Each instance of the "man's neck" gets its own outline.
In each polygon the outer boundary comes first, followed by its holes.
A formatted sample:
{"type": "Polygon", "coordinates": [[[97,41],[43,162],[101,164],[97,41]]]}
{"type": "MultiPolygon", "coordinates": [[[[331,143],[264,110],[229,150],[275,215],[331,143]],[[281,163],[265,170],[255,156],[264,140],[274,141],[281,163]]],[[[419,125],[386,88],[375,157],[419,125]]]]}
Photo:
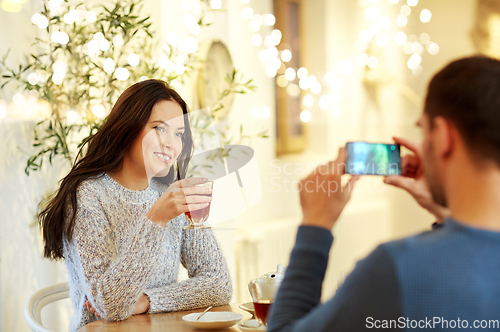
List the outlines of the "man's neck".
{"type": "Polygon", "coordinates": [[[465,166],[450,172],[454,175],[447,178],[449,184],[447,191],[448,205],[451,211],[451,217],[469,226],[488,230],[500,232],[500,170],[495,166],[491,166],[479,169],[469,165],[469,167],[465,166]]]}

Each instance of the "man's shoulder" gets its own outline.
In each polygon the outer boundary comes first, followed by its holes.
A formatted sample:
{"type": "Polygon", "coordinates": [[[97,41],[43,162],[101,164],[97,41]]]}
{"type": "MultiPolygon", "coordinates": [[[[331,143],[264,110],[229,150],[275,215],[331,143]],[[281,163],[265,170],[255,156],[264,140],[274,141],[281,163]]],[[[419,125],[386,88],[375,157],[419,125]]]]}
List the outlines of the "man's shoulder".
{"type": "Polygon", "coordinates": [[[418,255],[424,253],[449,251],[446,249],[453,249],[451,248],[457,244],[457,238],[462,235],[453,228],[444,226],[433,230],[427,231],[401,239],[385,243],[379,246],[383,249],[395,260],[409,258],[409,256],[418,255]]]}

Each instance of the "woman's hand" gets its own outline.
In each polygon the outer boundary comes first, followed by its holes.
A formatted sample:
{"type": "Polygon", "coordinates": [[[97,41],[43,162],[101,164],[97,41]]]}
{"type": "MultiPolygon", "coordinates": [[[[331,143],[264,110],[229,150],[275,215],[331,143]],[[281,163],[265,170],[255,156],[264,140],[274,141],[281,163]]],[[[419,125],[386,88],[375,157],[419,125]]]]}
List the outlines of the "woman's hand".
{"type": "Polygon", "coordinates": [[[195,185],[207,182],[206,179],[198,177],[189,178],[177,181],[170,185],[166,192],[156,201],[146,215],[150,220],[162,226],[164,226],[172,219],[185,212],[198,210],[206,207],[212,198],[209,196],[203,196],[209,194],[212,192],[208,187],[195,185]]]}
{"type": "Polygon", "coordinates": [[[331,230],[350,198],[355,183],[359,178],[359,176],[353,176],[345,186],[342,186],[341,177],[345,172],[345,148],[340,148],[338,158],[332,162],[318,166],[315,171],[300,182],[300,199],[304,217],[302,225],[315,226],[331,230]]]}
{"type": "MultiPolygon", "coordinates": [[[[146,294],[142,294],[138,301],[136,302],[132,315],[138,315],[144,313],[145,313],[149,310],[150,304],[149,298],[146,294]]],[[[101,317],[97,312],[93,306],[91,305],[90,301],[87,300],[84,305],[86,309],[94,314],[98,317],[101,318],[101,317]]]]}
{"type": "Polygon", "coordinates": [[[395,142],[407,148],[414,153],[403,156],[401,166],[401,176],[392,175],[385,178],[384,182],[386,183],[403,189],[410,193],[420,206],[427,210],[436,217],[438,222],[442,222],[450,213],[448,209],[436,203],[433,198],[426,178],[424,168],[422,162],[422,150],[420,146],[408,140],[402,138],[394,137],[395,142]]]}
{"type": "Polygon", "coordinates": [[[142,294],[137,303],[135,304],[133,312],[133,315],[137,315],[145,313],[149,310],[150,306],[150,302],[149,298],[146,294],[142,294]]]}

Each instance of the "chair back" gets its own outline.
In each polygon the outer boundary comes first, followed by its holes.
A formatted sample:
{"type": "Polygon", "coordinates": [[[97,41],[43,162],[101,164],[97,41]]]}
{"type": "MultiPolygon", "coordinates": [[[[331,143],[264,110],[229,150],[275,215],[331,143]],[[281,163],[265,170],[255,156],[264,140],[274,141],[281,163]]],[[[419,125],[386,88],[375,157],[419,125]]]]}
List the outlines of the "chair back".
{"type": "Polygon", "coordinates": [[[44,327],[41,320],[41,312],[42,308],[51,303],[69,297],[69,287],[67,282],[61,283],[49,286],[38,291],[31,295],[25,303],[24,312],[25,319],[29,327],[35,332],[53,332],[44,327]]]}

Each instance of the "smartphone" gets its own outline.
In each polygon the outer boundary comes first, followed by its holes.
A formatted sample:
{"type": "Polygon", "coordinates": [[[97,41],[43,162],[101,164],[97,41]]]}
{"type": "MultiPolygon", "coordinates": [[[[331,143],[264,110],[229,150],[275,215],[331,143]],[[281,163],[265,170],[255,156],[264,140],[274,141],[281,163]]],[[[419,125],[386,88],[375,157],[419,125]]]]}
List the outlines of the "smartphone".
{"type": "Polygon", "coordinates": [[[346,145],[347,158],[346,159],[346,174],[372,175],[401,175],[401,166],[400,145],[396,144],[371,143],[359,141],[357,142],[348,142],[346,145]]]}

